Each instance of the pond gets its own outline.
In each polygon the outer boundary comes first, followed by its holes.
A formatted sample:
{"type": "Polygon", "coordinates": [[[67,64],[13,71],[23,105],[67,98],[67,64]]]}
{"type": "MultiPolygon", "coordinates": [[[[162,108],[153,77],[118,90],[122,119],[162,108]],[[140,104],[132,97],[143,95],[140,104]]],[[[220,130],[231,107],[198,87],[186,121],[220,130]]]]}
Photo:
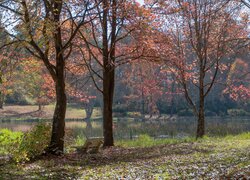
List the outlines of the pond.
{"type": "MultiPolygon", "coordinates": [[[[135,120],[132,118],[114,118],[114,139],[132,139],[136,137],[141,134],[147,134],[153,137],[158,138],[169,138],[173,137],[180,138],[188,136],[194,136],[196,131],[196,120],[191,117],[179,117],[174,120],[164,121],[160,120],[148,121],[143,122],[139,120],[135,120]]],[[[213,136],[224,136],[230,134],[237,134],[250,131],[250,117],[237,117],[233,118],[217,117],[208,117],[206,120],[206,134],[213,136]]],[[[91,126],[93,127],[87,127],[85,122],[81,120],[66,120],[66,131],[70,132],[74,137],[81,136],[93,137],[102,136],[102,124],[101,120],[92,121],[91,126]]],[[[10,129],[14,131],[27,131],[33,126],[38,123],[38,120],[31,120],[33,119],[25,121],[0,121],[0,129],[5,128],[10,129]]]]}

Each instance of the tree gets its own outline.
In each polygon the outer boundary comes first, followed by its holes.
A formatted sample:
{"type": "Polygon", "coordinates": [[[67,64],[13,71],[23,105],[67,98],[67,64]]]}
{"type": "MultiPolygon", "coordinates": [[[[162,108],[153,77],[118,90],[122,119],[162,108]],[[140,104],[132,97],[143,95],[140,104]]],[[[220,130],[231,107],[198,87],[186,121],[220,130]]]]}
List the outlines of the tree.
{"type": "Polygon", "coordinates": [[[193,110],[194,114],[197,118],[198,123],[196,137],[199,138],[203,137],[205,133],[205,99],[208,95],[217,81],[218,74],[222,73],[228,67],[224,60],[230,57],[231,53],[237,53],[240,47],[246,45],[249,39],[247,37],[246,23],[239,16],[241,13],[241,8],[236,4],[236,8],[234,2],[217,0],[216,1],[206,0],[202,1],[196,0],[177,0],[176,3],[167,4],[160,4],[161,10],[166,16],[169,27],[163,31],[168,37],[168,43],[171,48],[161,53],[163,58],[171,71],[175,74],[177,80],[182,87],[186,99],[193,110]]]}
{"type": "MultiPolygon", "coordinates": [[[[142,48],[137,41],[135,44],[136,37],[132,34],[137,31],[139,31],[141,23],[145,20],[137,14],[143,14],[143,12],[138,6],[138,4],[132,1],[114,0],[111,1],[103,0],[96,9],[97,20],[91,21],[89,25],[84,28],[81,28],[80,38],[82,39],[82,44],[79,45],[79,48],[82,53],[85,64],[89,71],[89,73],[97,89],[101,92],[103,99],[103,119],[104,141],[104,147],[114,146],[113,131],[113,102],[115,83],[115,68],[120,65],[138,58],[142,55],[142,48]]],[[[144,17],[147,17],[146,13],[144,17]]]]}
{"type": "Polygon", "coordinates": [[[75,1],[51,0],[53,1],[43,0],[36,1],[24,0],[19,1],[11,0],[1,1],[0,4],[1,13],[5,14],[6,17],[14,17],[14,21],[12,18],[6,18],[6,25],[13,24],[15,25],[8,27],[12,29],[7,32],[13,41],[5,45],[17,43],[33,56],[43,62],[55,84],[56,100],[56,104],[53,119],[52,134],[50,144],[46,151],[46,152],[54,154],[59,154],[63,153],[64,145],[64,136],[66,105],[65,80],[65,62],[70,56],[73,49],[72,42],[79,29],[87,21],[87,15],[94,4],[87,1],[75,1]]]}
{"type": "Polygon", "coordinates": [[[53,80],[49,74],[48,74],[41,61],[37,61],[37,60],[31,57],[24,57],[19,61],[18,65],[14,71],[12,81],[14,81],[13,85],[9,88],[13,89],[24,96],[25,96],[34,101],[35,104],[38,105],[38,111],[41,111],[43,106],[55,100],[55,95],[54,84],[53,80]]]}
{"type": "Polygon", "coordinates": [[[127,65],[123,81],[126,85],[130,91],[130,93],[126,96],[125,97],[127,101],[127,103],[132,102],[139,102],[139,108],[143,119],[145,116],[146,112],[150,114],[150,118],[154,114],[158,114],[159,116],[159,111],[157,106],[157,102],[162,96],[164,92],[164,87],[163,82],[166,79],[161,76],[163,75],[160,70],[162,64],[158,63],[151,62],[149,61],[137,60],[131,64],[127,65]]]}
{"type": "MultiPolygon", "coordinates": [[[[18,59],[16,56],[16,49],[8,47],[4,47],[0,49],[0,92],[0,109],[3,109],[4,99],[5,97],[8,93],[7,87],[11,84],[12,74],[13,70],[15,67],[18,61],[18,59]]],[[[1,14],[0,15],[0,47],[4,46],[4,45],[8,40],[9,42],[9,38],[3,25],[1,21],[2,21],[1,14]]]]}

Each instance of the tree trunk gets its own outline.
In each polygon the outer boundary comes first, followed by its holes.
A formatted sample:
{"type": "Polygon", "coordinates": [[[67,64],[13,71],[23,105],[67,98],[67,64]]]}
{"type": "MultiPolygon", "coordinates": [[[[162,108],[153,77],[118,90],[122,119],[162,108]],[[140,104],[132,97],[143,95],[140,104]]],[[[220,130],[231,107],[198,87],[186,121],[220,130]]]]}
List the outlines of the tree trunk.
{"type": "Polygon", "coordinates": [[[90,118],[86,119],[85,118],[86,126],[87,131],[88,130],[92,129],[92,126],[90,118]]]}
{"type": "Polygon", "coordinates": [[[58,79],[56,83],[56,105],[53,118],[52,134],[50,144],[47,151],[49,153],[55,154],[59,154],[63,153],[64,147],[64,142],[65,128],[65,124],[66,104],[66,98],[65,89],[64,76],[63,76],[59,78],[58,79]]]}
{"type": "MultiPolygon", "coordinates": [[[[4,97],[2,92],[0,90],[0,109],[3,109],[4,97]]],[[[3,82],[2,77],[1,75],[0,77],[0,84],[1,86],[3,82]]]]}
{"type": "Polygon", "coordinates": [[[140,70],[141,84],[141,117],[144,122],[145,119],[145,98],[143,86],[143,78],[142,73],[142,69],[140,66],[140,70]]]}
{"type": "Polygon", "coordinates": [[[86,119],[90,119],[92,115],[94,107],[92,104],[87,104],[89,105],[85,105],[86,119]]]}
{"type": "Polygon", "coordinates": [[[117,11],[116,0],[113,0],[111,4],[111,2],[107,0],[103,0],[103,34],[102,33],[103,41],[103,47],[102,51],[103,59],[103,110],[103,124],[104,142],[103,146],[105,147],[114,146],[113,131],[113,119],[112,115],[113,115],[112,109],[113,103],[114,90],[115,82],[115,53],[117,32],[116,27],[117,27],[116,12],[117,11]],[[112,28],[108,28],[109,13],[109,9],[110,7],[112,11],[111,23],[111,27],[112,28]],[[111,40],[109,44],[109,39],[108,30],[110,29],[112,31],[110,32],[111,40]]]}
{"type": "Polygon", "coordinates": [[[142,93],[141,106],[141,117],[144,122],[145,119],[145,104],[144,93],[142,93]]]}
{"type": "Polygon", "coordinates": [[[204,96],[201,101],[200,99],[200,104],[198,118],[197,133],[196,138],[199,139],[197,138],[202,138],[205,134],[205,122],[204,107],[204,96]]]}
{"type": "Polygon", "coordinates": [[[63,54],[63,47],[61,31],[60,23],[60,16],[62,5],[62,1],[55,1],[54,5],[54,9],[58,10],[56,11],[54,15],[54,21],[59,24],[58,25],[55,30],[54,39],[56,54],[56,65],[55,67],[56,75],[54,78],[56,89],[56,105],[53,117],[52,135],[51,138],[50,144],[47,151],[48,152],[52,154],[56,154],[58,155],[63,153],[64,147],[65,124],[65,118],[67,102],[65,90],[65,60],[63,54]]]}
{"type": "Polygon", "coordinates": [[[113,132],[113,119],[112,114],[113,116],[112,107],[113,103],[114,85],[114,73],[115,75],[114,69],[109,71],[109,70],[104,72],[103,81],[103,106],[104,104],[103,111],[103,118],[104,142],[103,146],[106,147],[112,146],[114,145],[113,132]]]}
{"type": "Polygon", "coordinates": [[[40,104],[38,104],[38,111],[42,111],[42,105],[40,104]]]}
{"type": "Polygon", "coordinates": [[[87,123],[86,129],[92,129],[91,118],[93,111],[94,107],[92,103],[89,103],[85,105],[86,118],[85,119],[86,125],[87,123]]]}
{"type": "Polygon", "coordinates": [[[201,138],[205,135],[205,123],[204,106],[205,97],[204,94],[204,72],[202,68],[202,65],[200,68],[200,81],[199,85],[200,83],[199,94],[199,106],[198,119],[197,130],[196,139],[201,138]]]}
{"type": "Polygon", "coordinates": [[[0,91],[0,109],[3,109],[4,99],[4,97],[2,93],[0,91]]]}

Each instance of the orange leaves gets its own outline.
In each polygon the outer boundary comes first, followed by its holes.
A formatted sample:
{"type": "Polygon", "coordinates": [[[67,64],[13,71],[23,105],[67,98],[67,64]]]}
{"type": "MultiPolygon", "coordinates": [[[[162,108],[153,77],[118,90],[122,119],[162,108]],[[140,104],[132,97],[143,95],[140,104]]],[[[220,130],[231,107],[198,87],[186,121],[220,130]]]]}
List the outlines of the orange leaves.
{"type": "Polygon", "coordinates": [[[41,90],[44,95],[44,98],[48,100],[47,101],[54,99],[56,96],[55,87],[54,82],[52,78],[49,74],[45,73],[41,75],[43,76],[42,77],[44,81],[43,82],[41,85],[41,90]]]}
{"type": "Polygon", "coordinates": [[[249,100],[250,96],[250,88],[243,85],[238,86],[232,85],[228,87],[222,92],[225,94],[229,94],[230,98],[234,100],[235,101],[244,101],[249,100]]]}
{"type": "Polygon", "coordinates": [[[76,100],[74,101],[85,103],[89,103],[91,99],[95,99],[97,97],[95,96],[89,95],[85,92],[80,91],[72,87],[67,87],[67,91],[69,96],[74,98],[76,100]]]}
{"type": "Polygon", "coordinates": [[[26,57],[28,58],[23,58],[20,63],[21,63],[22,67],[23,65],[23,70],[27,73],[37,72],[41,71],[42,62],[39,61],[32,57],[26,57]]]}
{"type": "Polygon", "coordinates": [[[16,66],[17,61],[14,56],[15,52],[13,52],[9,49],[2,49],[0,56],[0,93],[4,95],[11,94],[12,91],[8,88],[13,84],[12,77],[13,79],[13,72],[16,66]]]}
{"type": "Polygon", "coordinates": [[[243,101],[248,100],[250,97],[250,81],[249,66],[246,62],[241,59],[236,59],[231,65],[229,71],[227,75],[227,82],[226,80],[227,86],[223,92],[223,93],[228,94],[229,94],[230,98],[231,98],[236,101],[240,100],[243,101]]]}

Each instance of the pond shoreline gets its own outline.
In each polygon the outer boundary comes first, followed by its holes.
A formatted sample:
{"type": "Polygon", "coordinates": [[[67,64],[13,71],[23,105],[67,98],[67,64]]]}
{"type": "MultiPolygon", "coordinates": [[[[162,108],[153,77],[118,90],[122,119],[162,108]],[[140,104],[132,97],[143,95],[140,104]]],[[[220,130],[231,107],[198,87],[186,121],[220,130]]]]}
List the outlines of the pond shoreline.
{"type": "MultiPolygon", "coordinates": [[[[121,120],[124,121],[125,119],[125,121],[129,119],[130,120],[141,122],[148,122],[155,123],[163,121],[164,122],[186,121],[190,121],[190,118],[192,121],[196,121],[196,118],[192,116],[177,116],[173,119],[166,119],[168,118],[162,119],[140,119],[142,118],[127,116],[129,117],[114,117],[114,122],[121,120]]],[[[0,123],[3,122],[32,122],[49,121],[47,122],[52,121],[52,118],[21,118],[21,119],[14,117],[4,117],[0,118],[0,123]]],[[[238,119],[246,121],[250,121],[250,116],[233,116],[235,117],[229,116],[207,116],[206,119],[206,121],[217,119],[219,119],[222,121],[229,121],[234,119],[238,119]]],[[[66,122],[75,121],[80,121],[84,122],[87,120],[84,118],[66,118],[65,120],[66,122]]],[[[102,120],[101,116],[100,118],[92,118],[89,120],[96,121],[100,121],[102,120]]]]}

